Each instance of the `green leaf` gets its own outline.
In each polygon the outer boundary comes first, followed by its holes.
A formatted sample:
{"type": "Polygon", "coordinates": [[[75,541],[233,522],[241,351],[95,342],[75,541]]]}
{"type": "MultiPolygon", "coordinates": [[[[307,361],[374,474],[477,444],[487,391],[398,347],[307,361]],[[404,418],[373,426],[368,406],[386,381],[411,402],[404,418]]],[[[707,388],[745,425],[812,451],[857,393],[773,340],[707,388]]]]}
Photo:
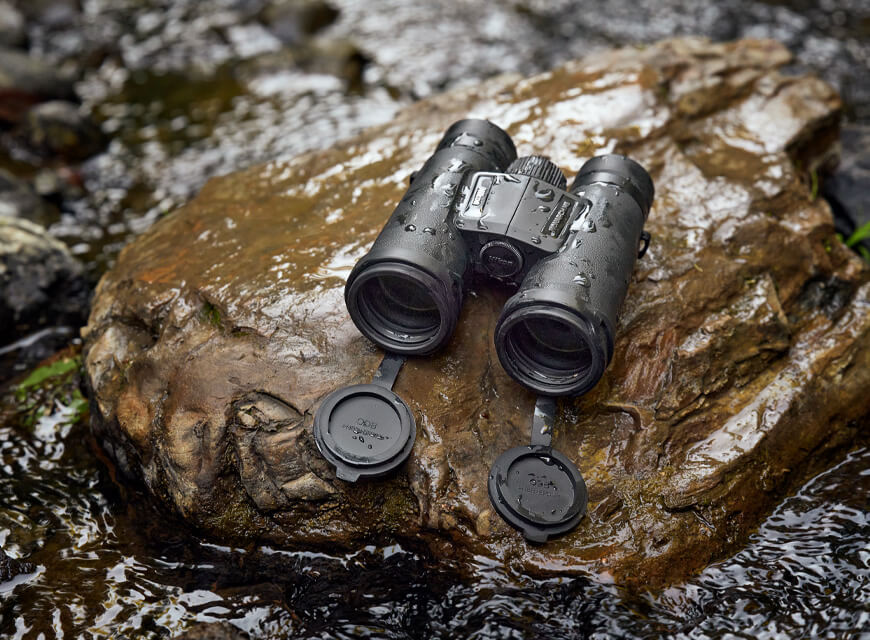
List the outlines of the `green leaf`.
{"type": "Polygon", "coordinates": [[[18,386],[15,394],[21,399],[26,395],[27,390],[40,386],[48,379],[67,374],[78,369],[81,364],[77,358],[60,359],[52,363],[38,368],[31,372],[18,386]]]}
{"type": "Polygon", "coordinates": [[[856,245],[866,238],[870,238],[870,222],[868,222],[855,230],[845,242],[848,247],[852,247],[856,245]]]}

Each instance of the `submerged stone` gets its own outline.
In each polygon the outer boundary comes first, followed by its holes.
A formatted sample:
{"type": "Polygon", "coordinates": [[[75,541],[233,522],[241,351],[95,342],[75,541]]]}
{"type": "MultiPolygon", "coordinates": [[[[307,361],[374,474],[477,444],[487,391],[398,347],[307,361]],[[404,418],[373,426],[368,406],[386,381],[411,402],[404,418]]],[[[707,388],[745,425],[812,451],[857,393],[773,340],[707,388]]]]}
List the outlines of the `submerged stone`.
{"type": "Polygon", "coordinates": [[[0,584],[9,581],[19,575],[33,573],[36,569],[35,565],[26,561],[16,559],[7,555],[4,550],[0,547],[0,584]]]}
{"type": "Polygon", "coordinates": [[[717,45],[701,39],[676,39],[652,46],[605,52],[530,79],[505,76],[416,103],[388,124],[328,149],[213,179],[198,197],[127,247],[99,286],[85,334],[95,433],[121,469],[215,539],[352,549],[383,540],[427,547],[460,567],[478,553],[525,571],[590,574],[632,586],[661,585],[681,578],[740,546],[783,494],[835,459],[853,442],[870,409],[870,270],[836,238],[828,204],[813,196],[798,167],[813,167],[830,156],[837,136],[841,100],[818,78],[781,75],[789,53],[777,42],[752,40],[717,45]],[[451,122],[466,117],[487,117],[511,132],[521,153],[547,153],[570,177],[590,156],[610,150],[629,154],[650,169],[657,195],[647,225],[654,242],[636,268],[622,313],[612,365],[592,393],[560,403],[553,444],[579,466],[589,488],[589,513],[574,532],[544,545],[532,546],[492,512],[487,493],[488,470],[502,451],[528,442],[534,397],[509,378],[498,364],[491,334],[509,292],[483,285],[467,297],[457,331],[445,352],[407,361],[394,387],[416,413],[417,441],[408,463],[390,478],[357,484],[342,483],[316,449],[310,426],[320,401],[338,386],[369,381],[382,355],[357,332],[343,307],[344,278],[375,237],[417,170],[451,122]]]}

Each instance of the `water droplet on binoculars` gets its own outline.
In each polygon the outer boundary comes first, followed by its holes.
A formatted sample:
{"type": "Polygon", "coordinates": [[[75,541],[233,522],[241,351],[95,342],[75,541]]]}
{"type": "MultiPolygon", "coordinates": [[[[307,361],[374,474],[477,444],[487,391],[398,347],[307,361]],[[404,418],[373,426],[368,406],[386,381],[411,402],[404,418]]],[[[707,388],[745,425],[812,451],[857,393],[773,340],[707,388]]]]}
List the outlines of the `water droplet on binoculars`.
{"type": "Polygon", "coordinates": [[[589,287],[591,283],[589,277],[583,272],[579,273],[573,278],[572,282],[581,286],[585,287],[589,287]]]}
{"type": "Polygon", "coordinates": [[[535,195],[539,200],[547,202],[553,200],[554,196],[554,190],[547,188],[536,190],[535,195]]]}
{"type": "Polygon", "coordinates": [[[430,227],[424,227],[423,232],[433,236],[436,235],[436,231],[434,228],[430,227]]]}
{"type": "Polygon", "coordinates": [[[412,224],[409,224],[404,227],[405,231],[412,232],[416,230],[416,226],[412,224]]]}
{"type": "Polygon", "coordinates": [[[591,218],[587,217],[584,221],[580,229],[586,232],[591,233],[596,232],[596,227],[595,222],[591,218]]]}
{"type": "Polygon", "coordinates": [[[531,242],[535,244],[540,244],[541,242],[541,238],[538,236],[532,236],[530,239],[531,242]]]}
{"type": "Polygon", "coordinates": [[[549,206],[541,205],[539,206],[538,206],[536,210],[541,213],[548,213],[552,210],[549,206]]]}

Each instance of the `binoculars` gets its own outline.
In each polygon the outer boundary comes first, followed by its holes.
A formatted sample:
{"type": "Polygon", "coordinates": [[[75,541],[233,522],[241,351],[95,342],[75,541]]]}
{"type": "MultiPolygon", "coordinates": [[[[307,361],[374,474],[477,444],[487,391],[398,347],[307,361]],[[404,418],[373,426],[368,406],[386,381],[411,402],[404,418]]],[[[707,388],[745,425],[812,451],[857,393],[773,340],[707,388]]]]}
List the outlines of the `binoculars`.
{"type": "Polygon", "coordinates": [[[495,346],[502,366],[516,381],[538,394],[550,396],[580,395],[595,386],[612,358],[617,315],[626,294],[635,260],[643,255],[650,241],[643,229],[655,194],[652,179],[640,164],[622,155],[598,155],[583,165],[568,190],[565,174],[545,156],[518,157],[509,134],[486,120],[468,119],[453,123],[423,167],[411,175],[411,184],[370,249],[355,265],[346,283],[345,301],[353,322],[366,337],[387,351],[402,355],[427,355],[446,345],[456,326],[466,290],[475,274],[517,286],[516,292],[506,303],[495,327],[495,346]]]}

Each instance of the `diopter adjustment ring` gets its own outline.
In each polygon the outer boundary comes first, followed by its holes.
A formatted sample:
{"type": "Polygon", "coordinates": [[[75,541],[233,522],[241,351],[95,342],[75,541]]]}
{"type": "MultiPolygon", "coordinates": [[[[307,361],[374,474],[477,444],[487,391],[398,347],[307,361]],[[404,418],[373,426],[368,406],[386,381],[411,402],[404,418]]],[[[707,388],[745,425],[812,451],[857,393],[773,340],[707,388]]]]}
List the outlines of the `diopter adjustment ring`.
{"type": "Polygon", "coordinates": [[[506,170],[508,174],[529,176],[540,180],[548,184],[563,190],[567,187],[567,180],[561,169],[546,156],[535,155],[520,157],[513,161],[506,170]]]}

